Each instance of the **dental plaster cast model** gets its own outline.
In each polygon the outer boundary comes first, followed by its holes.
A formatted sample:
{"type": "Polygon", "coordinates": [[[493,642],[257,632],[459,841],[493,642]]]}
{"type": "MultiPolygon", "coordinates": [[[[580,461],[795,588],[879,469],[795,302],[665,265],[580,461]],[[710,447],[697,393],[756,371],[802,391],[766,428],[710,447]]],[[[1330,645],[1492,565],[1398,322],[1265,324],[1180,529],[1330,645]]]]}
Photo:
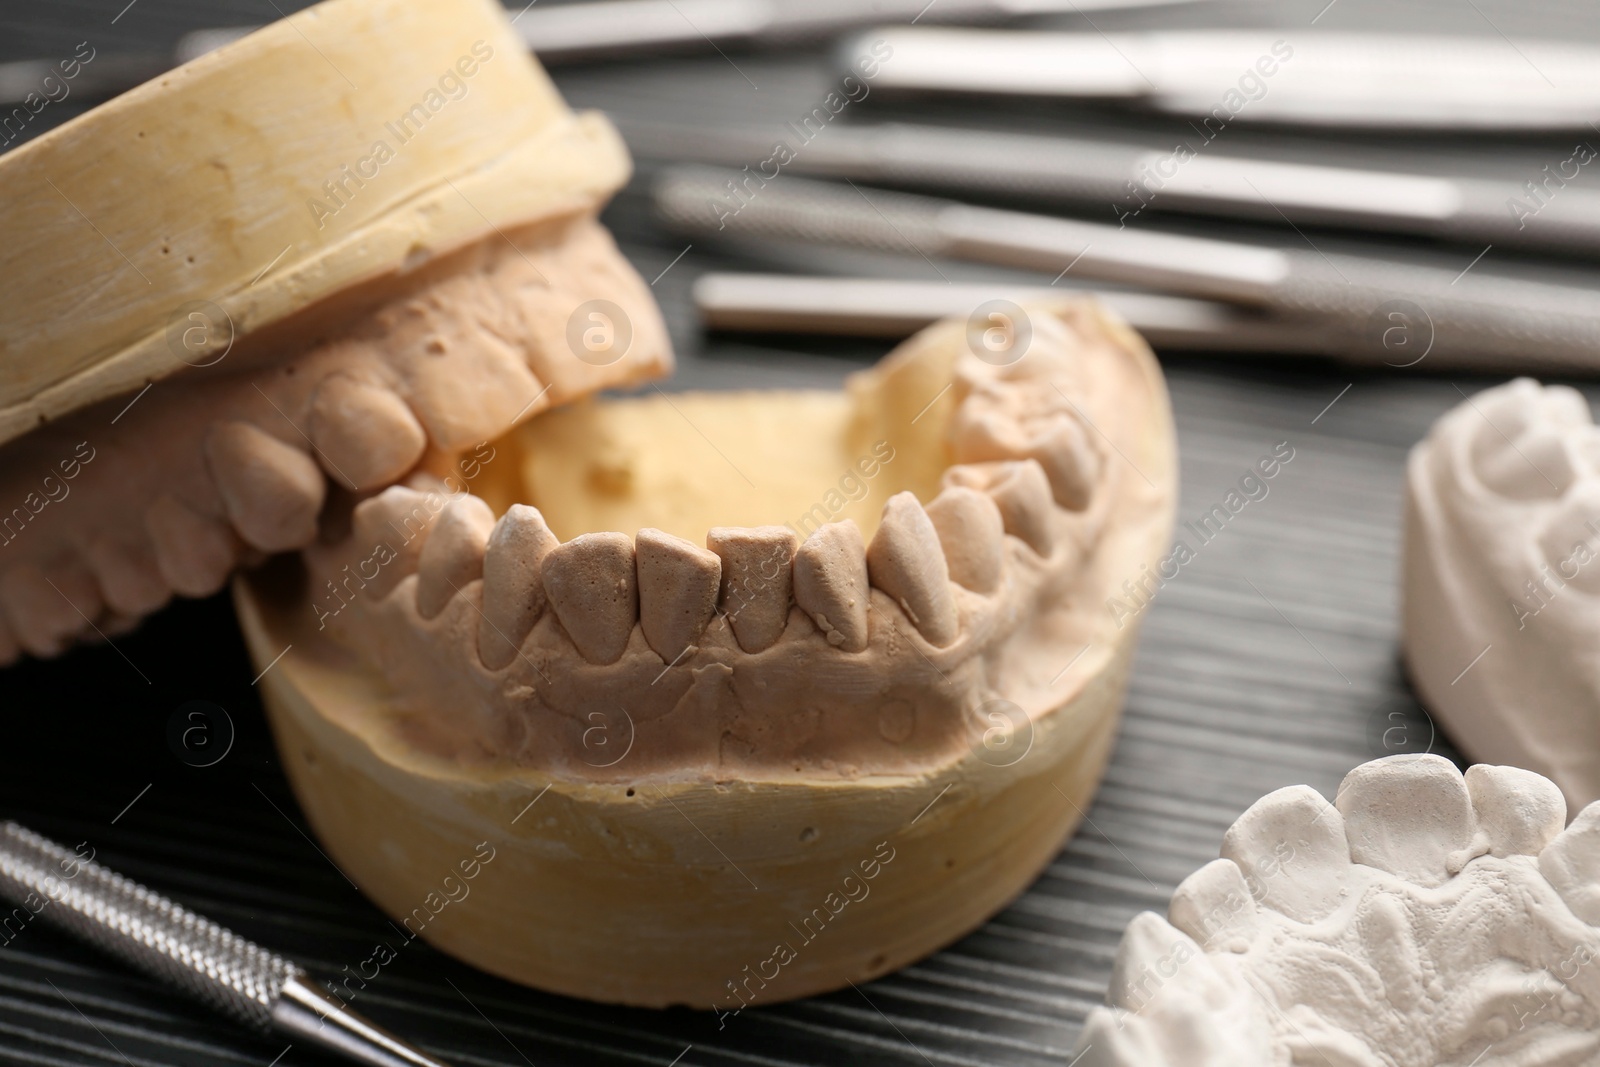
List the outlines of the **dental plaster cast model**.
{"type": "Polygon", "coordinates": [[[1574,810],[1600,798],[1600,534],[1600,436],[1581,393],[1520,378],[1476,395],[1441,418],[1409,457],[1404,543],[1403,634],[1408,668],[1424,703],[1466,753],[1475,759],[1527,767],[1556,781],[1574,810]]]}
{"type": "Polygon", "coordinates": [[[1117,954],[1108,995],[1111,1007],[1094,1009],[1080,1040],[1080,1067],[1276,1067],[1330,1063],[1342,1067],[1571,1067],[1600,1064],[1600,805],[1590,805],[1563,831],[1567,809],[1559,789],[1540,775],[1517,768],[1475,764],[1463,775],[1448,761],[1432,755],[1400,755],[1364,764],[1347,775],[1332,806],[1308,786],[1280,789],[1252,805],[1224,836],[1220,857],[1183,881],[1165,919],[1146,911],[1131,922],[1117,954]]]}
{"type": "Polygon", "coordinates": [[[337,864],[413,935],[490,972],[561,993],[639,1005],[684,1004],[723,1012],[832,989],[905,965],[972,929],[1021,891],[1056,852],[1086,806],[1108,758],[1136,629],[1114,625],[1103,604],[1126,580],[1143,581],[1170,541],[1175,448],[1163,380],[1144,343],[1092,303],[1032,308],[1030,341],[999,362],[954,319],[931,327],[837,392],[683,394],[591,402],[548,413],[460,461],[452,476],[474,494],[447,495],[425,475],[357,503],[345,535],[235,583],[242,621],[261,684],[288,775],[311,823],[337,864]],[[496,857],[458,903],[446,891],[479,842],[496,857]]]}
{"type": "Polygon", "coordinates": [[[236,566],[311,543],[328,497],[374,490],[497,435],[545,406],[671,366],[669,349],[653,301],[593,216],[629,173],[625,149],[602,117],[570,113],[491,0],[331,0],[184,66],[0,157],[0,270],[8,289],[0,331],[0,534],[0,662],[55,654],[80,637],[119,633],[178,593],[198,597],[218,590],[236,566]],[[616,344],[592,332],[597,307],[616,344]]]}

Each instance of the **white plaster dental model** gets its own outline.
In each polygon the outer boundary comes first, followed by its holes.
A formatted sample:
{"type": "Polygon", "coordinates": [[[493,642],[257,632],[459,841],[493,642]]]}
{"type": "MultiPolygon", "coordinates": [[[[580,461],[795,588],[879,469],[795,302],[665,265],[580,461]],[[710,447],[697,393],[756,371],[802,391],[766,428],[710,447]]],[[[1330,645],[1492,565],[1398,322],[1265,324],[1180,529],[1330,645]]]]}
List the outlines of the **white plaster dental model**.
{"type": "Polygon", "coordinates": [[[200,596],[219,590],[235,567],[311,543],[327,499],[389,486],[420,466],[441,465],[547,406],[670,368],[670,349],[650,295],[593,216],[627,176],[628,156],[604,118],[571,113],[490,0],[330,0],[188,64],[0,157],[0,276],[7,280],[6,312],[0,316],[0,611],[0,665],[23,653],[52,656],[80,638],[121,632],[174,595],[200,596]],[[620,340],[604,352],[572,343],[573,322],[586,329],[598,300],[620,340]]]}
{"type": "Polygon", "coordinates": [[[931,326],[838,393],[681,394],[583,403],[549,412],[456,463],[357,502],[342,534],[236,582],[236,599],[263,691],[287,771],[307,816],[335,862],[408,931],[485,970],[562,993],[638,1005],[683,1004],[725,1012],[845,986],[905,965],[970,930],[1023,890],[1076,824],[1104,768],[1123,695],[1135,628],[1110,625],[1103,600],[1168,547],[1174,491],[1175,448],[1161,373],[1139,337],[1091,303],[1031,308],[1031,341],[1015,360],[980,360],[960,319],[931,326]],[[459,904],[439,886],[480,841],[496,858],[459,904]]]}
{"type": "Polygon", "coordinates": [[[1106,1007],[1094,1009],[1080,1041],[1080,1067],[1280,1067],[1321,1064],[1349,1067],[1570,1067],[1600,1064],[1600,805],[1589,806],[1565,830],[1566,804],[1553,782],[1513,767],[1474,765],[1464,776],[1448,761],[1432,755],[1400,755],[1364,764],[1347,775],[1332,806],[1310,787],[1291,787],[1269,794],[1246,811],[1225,835],[1220,857],[1180,884],[1165,920],[1147,911],[1132,921],[1117,954],[1106,1007]]]}
{"type": "Polygon", "coordinates": [[[1403,589],[1403,637],[1408,668],[1424,703],[1466,753],[1475,759],[1527,767],[1555,780],[1574,810],[1600,798],[1600,520],[1600,436],[1583,397],[1573,389],[1520,379],[1477,394],[1442,417],[1413,450],[1408,463],[1403,589]]]}

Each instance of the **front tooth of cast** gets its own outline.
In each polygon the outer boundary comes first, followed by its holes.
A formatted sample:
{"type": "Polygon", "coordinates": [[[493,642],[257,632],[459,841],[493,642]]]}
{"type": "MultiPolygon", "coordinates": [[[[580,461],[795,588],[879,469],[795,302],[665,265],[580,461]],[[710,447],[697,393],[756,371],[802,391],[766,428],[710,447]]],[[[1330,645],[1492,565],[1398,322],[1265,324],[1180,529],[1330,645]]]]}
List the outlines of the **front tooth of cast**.
{"type": "Polygon", "coordinates": [[[251,424],[236,420],[213,425],[203,446],[207,463],[234,527],[248,544],[272,553],[306,546],[316,537],[318,515],[325,495],[325,482],[319,467],[308,455],[251,424]]]}
{"type": "Polygon", "coordinates": [[[1537,856],[1565,826],[1567,807],[1563,794],[1553,782],[1541,775],[1521,768],[1478,764],[1467,768],[1465,780],[1478,827],[1494,856],[1522,855],[1537,856]]]}
{"type": "Polygon", "coordinates": [[[102,533],[94,538],[85,549],[86,560],[95,576],[107,604],[112,610],[132,618],[139,618],[161,607],[171,598],[172,591],[161,577],[154,555],[147,543],[136,533],[137,543],[122,540],[109,533],[102,533]]]}
{"type": "Polygon", "coordinates": [[[1046,426],[1036,442],[1029,447],[1027,455],[1041,464],[1050,485],[1053,498],[1058,505],[1069,510],[1080,511],[1086,508],[1101,473],[1101,459],[1079,421],[1063,413],[1046,426]]]}
{"type": "Polygon", "coordinates": [[[99,615],[103,606],[92,576],[82,567],[55,568],[49,576],[37,566],[21,565],[0,574],[0,601],[17,640],[31,655],[46,657],[58,654],[81,632],[90,628],[87,620],[99,615]]]}
{"type": "Polygon", "coordinates": [[[536,508],[518,503],[510,507],[491,532],[483,562],[482,617],[479,622],[478,643],[480,661],[490,670],[498,670],[510,664],[547,603],[540,572],[545,556],[560,543],[536,508]]]}
{"type": "Polygon", "coordinates": [[[647,642],[668,665],[675,663],[698,640],[715,613],[721,585],[721,559],[714,552],[657,529],[647,528],[638,531],[635,544],[641,630],[647,642]]]}
{"type": "Polygon", "coordinates": [[[980,593],[992,593],[999,585],[1004,557],[1004,523],[998,507],[988,495],[967,487],[951,486],[946,488],[926,507],[927,515],[937,533],[946,560],[950,578],[964,587],[980,593]]]}
{"type": "Polygon", "coordinates": [[[794,532],[780,525],[750,528],[720,527],[711,529],[707,536],[706,546],[721,559],[720,610],[727,617],[741,650],[751,653],[762,651],[777,642],[787,626],[792,598],[792,560],[797,548],[794,532]]]}
{"type": "Polygon", "coordinates": [[[1212,965],[1199,945],[1156,913],[1145,911],[1137,914],[1130,922],[1118,947],[1107,991],[1107,999],[1110,1004],[1134,1013],[1140,1013],[1174,975],[1175,961],[1184,961],[1176,965],[1189,972],[1184,984],[1219,980],[1212,965]]]}
{"type": "Polygon", "coordinates": [[[852,520],[821,525],[808,537],[795,554],[793,565],[793,590],[796,603],[811,616],[830,644],[846,652],[861,652],[867,648],[869,637],[868,619],[869,583],[865,546],[859,529],[852,520]]]}
{"type": "Polygon", "coordinates": [[[1173,926],[1187,934],[1202,946],[1225,945],[1237,940],[1251,941],[1261,925],[1260,910],[1238,865],[1231,860],[1219,858],[1210,862],[1183,880],[1175,892],[1170,903],[1168,917],[1173,926]]]}
{"type": "Polygon", "coordinates": [[[936,529],[913,493],[901,491],[886,502],[880,525],[866,552],[870,583],[896,601],[924,637],[935,646],[947,646],[957,637],[959,626],[947,565],[936,529]]]}
{"type": "Polygon", "coordinates": [[[619,532],[586,533],[550,551],[540,572],[549,602],[574,645],[587,662],[604,665],[621,659],[639,613],[634,549],[631,538],[619,532]]]}
{"type": "Polygon", "coordinates": [[[1334,803],[1343,816],[1352,861],[1380,869],[1424,887],[1438,887],[1458,872],[1470,856],[1477,829],[1471,802],[1463,776],[1450,761],[1434,754],[1391,756],[1358,766],[1341,783],[1334,803]]]}
{"type": "Polygon", "coordinates": [[[1559,894],[1576,917],[1593,926],[1600,926],[1600,800],[1585,807],[1568,827],[1555,837],[1539,854],[1539,869],[1546,879],[1559,894]]]}
{"type": "Polygon", "coordinates": [[[999,464],[997,475],[987,490],[1000,510],[1006,531],[1024,542],[1041,556],[1049,556],[1054,546],[1055,538],[1052,526],[1053,500],[1048,480],[1042,467],[1034,459],[999,464]]]}
{"type": "Polygon", "coordinates": [[[172,589],[185,596],[200,597],[216,592],[225,583],[239,556],[239,546],[232,528],[221,520],[201,513],[170,494],[164,494],[148,505],[144,516],[145,526],[151,538],[159,571],[172,589]]]}
{"type": "Polygon", "coordinates": [[[496,520],[488,504],[476,496],[462,495],[451,499],[443,509],[420,553],[418,564],[417,603],[418,613],[425,619],[436,617],[456,594],[468,584],[482,576],[486,544],[496,520]]]}
{"type": "Polygon", "coordinates": [[[367,582],[366,589],[375,600],[387,596],[404,578],[418,570],[420,555],[435,521],[446,500],[442,494],[421,491],[405,486],[392,486],[381,493],[358,504],[353,511],[351,547],[362,559],[377,558],[384,561],[375,578],[367,582]]]}
{"type": "Polygon", "coordinates": [[[1225,834],[1220,856],[1237,864],[1249,883],[1257,888],[1256,898],[1259,903],[1299,922],[1316,922],[1337,908],[1352,868],[1349,844],[1342,814],[1313,788],[1302,785],[1282,788],[1266,795],[1244,812],[1225,834]]]}
{"type": "Polygon", "coordinates": [[[347,488],[363,491],[392,483],[409,471],[420,459],[427,444],[425,431],[405,401],[391,390],[336,373],[319,383],[310,401],[309,434],[330,475],[347,488]]]}

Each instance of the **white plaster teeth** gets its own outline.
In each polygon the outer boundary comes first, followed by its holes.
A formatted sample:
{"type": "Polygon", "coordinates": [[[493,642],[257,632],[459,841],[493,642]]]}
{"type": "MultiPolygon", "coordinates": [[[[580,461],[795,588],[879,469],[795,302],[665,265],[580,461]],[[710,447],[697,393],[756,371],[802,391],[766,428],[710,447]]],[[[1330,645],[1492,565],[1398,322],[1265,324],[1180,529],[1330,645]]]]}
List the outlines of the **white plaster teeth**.
{"type": "Polygon", "coordinates": [[[576,648],[587,662],[604,665],[616,662],[623,655],[639,613],[634,549],[631,537],[618,532],[586,533],[549,551],[540,572],[550,605],[576,648]]]}
{"type": "Polygon", "coordinates": [[[1418,885],[1431,887],[1443,884],[1473,857],[1471,851],[1476,828],[1471,799],[1461,773],[1448,761],[1433,755],[1402,755],[1361,765],[1350,772],[1341,785],[1334,803],[1343,816],[1352,861],[1385,870],[1418,885]]]}
{"type": "Polygon", "coordinates": [[[867,648],[869,639],[869,579],[865,548],[860,530],[853,521],[825,524],[813,532],[796,552],[792,567],[794,597],[797,604],[810,615],[829,643],[845,652],[861,652],[867,648]]]}
{"type": "Polygon", "coordinates": [[[721,558],[711,551],[657,529],[647,528],[639,530],[635,543],[640,623],[645,641],[668,665],[676,662],[691,646],[696,644],[715,613],[721,589],[721,558]]]}
{"type": "Polygon", "coordinates": [[[310,456],[247,422],[229,421],[212,426],[204,446],[207,464],[235,529],[246,542],[265,551],[283,551],[308,545],[316,536],[317,520],[325,495],[325,483],[320,469],[310,456]]]}
{"type": "Polygon", "coordinates": [[[1529,771],[1477,764],[1464,776],[1440,756],[1393,756],[1356,767],[1339,787],[1337,812],[1306,786],[1280,790],[1252,806],[1229,831],[1223,847],[1241,861],[1217,860],[1184,880],[1173,897],[1169,926],[1150,912],[1134,919],[1117,954],[1106,1008],[1093,1012],[1080,1040],[1081,1064],[1097,1067],[1230,1067],[1234,1064],[1327,1063],[1424,1067],[1446,1062],[1492,1067],[1593,1061],[1600,1051],[1600,989],[1589,969],[1600,941],[1600,803],[1591,804],[1564,831],[1565,801],[1554,783],[1529,771]],[[1346,825],[1349,845],[1333,893],[1307,873],[1337,868],[1346,825]]]}
{"type": "Polygon", "coordinates": [[[376,577],[367,581],[367,592],[374,598],[385,598],[405,577],[417,572],[420,555],[439,511],[434,496],[406,486],[392,486],[381,493],[357,504],[352,519],[352,536],[362,559],[378,553],[383,559],[391,552],[394,557],[383,564],[376,577]]]}
{"type": "Polygon", "coordinates": [[[231,527],[219,519],[203,514],[170,494],[162,494],[146,508],[144,519],[153,544],[157,564],[164,579],[173,590],[186,596],[197,597],[211,595],[223,586],[238,559],[239,551],[237,536],[231,527]]]}
{"type": "Polygon", "coordinates": [[[411,469],[421,457],[427,445],[426,432],[404,400],[389,389],[362,382],[344,374],[333,374],[319,383],[311,398],[308,432],[330,476],[354,491],[367,490],[393,483],[411,469]]]}
{"type": "Polygon", "coordinates": [[[489,670],[498,670],[510,664],[548,601],[540,574],[544,559],[559,542],[535,507],[518,504],[512,505],[491,532],[483,561],[482,616],[479,622],[478,647],[480,660],[489,670]]]}
{"type": "Polygon", "coordinates": [[[950,578],[964,587],[979,593],[991,593],[999,587],[1004,561],[1004,522],[998,507],[990,497],[973,489],[962,486],[948,486],[926,507],[927,515],[937,533],[946,561],[950,578]]]}
{"type": "Polygon", "coordinates": [[[474,496],[460,495],[449,500],[442,509],[419,555],[416,595],[418,612],[425,619],[435,618],[467,584],[482,577],[486,544],[496,521],[492,511],[484,501],[474,496]]]}
{"type": "Polygon", "coordinates": [[[1267,907],[1301,922],[1314,922],[1333,912],[1342,899],[1351,865],[1350,850],[1342,814],[1310,786],[1296,786],[1280,789],[1255,802],[1226,832],[1220,855],[1236,863],[1251,884],[1259,887],[1258,900],[1267,907]]]}
{"type": "Polygon", "coordinates": [[[776,643],[786,629],[792,600],[792,560],[796,550],[796,538],[792,531],[782,525],[750,528],[720,527],[711,529],[707,536],[707,547],[721,559],[720,611],[727,617],[739,646],[746,652],[760,652],[776,643]]]}
{"type": "Polygon", "coordinates": [[[903,491],[891,497],[885,505],[881,522],[865,554],[871,584],[891,597],[931,645],[943,647],[956,640],[959,624],[947,566],[937,531],[913,493],[903,491]]]}
{"type": "Polygon", "coordinates": [[[97,579],[107,605],[115,612],[136,619],[157,609],[170,599],[172,591],[162,578],[150,547],[141,536],[137,541],[127,541],[106,532],[94,538],[85,549],[86,561],[97,579]]]}
{"type": "Polygon", "coordinates": [[[98,591],[88,573],[77,568],[56,569],[49,577],[38,567],[26,565],[12,568],[0,576],[0,602],[12,629],[24,649],[36,656],[58,655],[80,632],[89,629],[84,616],[93,619],[102,607],[98,591]]]}

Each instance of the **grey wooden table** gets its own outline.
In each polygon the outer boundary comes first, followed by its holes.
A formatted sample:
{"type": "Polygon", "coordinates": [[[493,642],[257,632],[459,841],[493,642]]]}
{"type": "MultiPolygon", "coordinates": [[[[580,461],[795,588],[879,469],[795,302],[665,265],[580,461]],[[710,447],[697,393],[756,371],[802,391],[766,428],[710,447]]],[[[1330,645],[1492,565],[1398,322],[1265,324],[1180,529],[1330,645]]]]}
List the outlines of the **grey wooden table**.
{"type": "MultiPolygon", "coordinates": [[[[1332,363],[1162,354],[1178,422],[1182,467],[1180,521],[1206,511],[1263,454],[1286,441],[1295,453],[1264,499],[1249,504],[1158,597],[1148,613],[1124,723],[1106,782],[1078,834],[1023,897],[968,938],[900,972],[855,990],[743,1014],[723,1027],[698,1012],[618,1010],[537,993],[478,974],[417,943],[358,995],[358,1007],[456,1064],[864,1064],[1037,1065],[1065,1063],[1086,1011],[1102,997],[1120,930],[1139,909],[1163,909],[1176,882],[1215,855],[1223,829],[1258,796],[1301,781],[1329,793],[1352,765],[1395,750],[1451,752],[1413,699],[1397,659],[1397,567],[1403,459],[1434,418],[1491,380],[1352,370],[1332,363]]],[[[103,861],[321,972],[339,973],[389,932],[384,917],[344,882],[308,839],[268,740],[230,609],[220,598],[177,605],[118,644],[149,679],[144,681],[110,648],[91,648],[0,672],[0,812],[68,842],[91,841],[103,861]],[[228,757],[208,769],[185,766],[167,746],[166,728],[176,708],[198,698],[223,706],[238,733],[228,757]]],[[[46,929],[0,925],[0,1062],[22,1064],[310,1064],[321,1058],[251,1037],[46,929]]],[[[808,269],[818,258],[777,248],[755,257],[688,243],[655,227],[635,188],[606,217],[665,308],[682,364],[677,388],[832,385],[888,348],[879,342],[705,337],[694,321],[687,288],[700,271],[733,267],[808,269]]],[[[773,121],[828,83],[825,52],[722,56],[704,54],[558,73],[574,104],[606,108],[639,121],[773,121]]],[[[268,19],[272,4],[235,0],[225,5],[119,0],[0,7],[0,60],[52,54],[89,36],[100,48],[156,47],[195,25],[268,19]]],[[[1303,147],[1341,158],[1406,157],[1418,166],[1513,172],[1553,146],[1539,141],[1318,140],[1303,147]]],[[[1507,5],[1385,5],[1339,0],[1324,21],[1399,22],[1423,34],[1514,15],[1507,5]]],[[[1325,0],[1251,13],[1247,3],[1178,12],[1179,21],[1310,20],[1325,0]]],[[[1141,119],[1006,107],[993,120],[1048,129],[1081,121],[1141,123],[1141,119]]],[[[1566,32],[1600,33],[1600,13],[1574,6],[1517,15],[1566,32]]],[[[928,277],[920,263],[832,258],[823,266],[928,277]]],[[[938,120],[941,105],[909,104],[899,109],[938,120]]]]}

